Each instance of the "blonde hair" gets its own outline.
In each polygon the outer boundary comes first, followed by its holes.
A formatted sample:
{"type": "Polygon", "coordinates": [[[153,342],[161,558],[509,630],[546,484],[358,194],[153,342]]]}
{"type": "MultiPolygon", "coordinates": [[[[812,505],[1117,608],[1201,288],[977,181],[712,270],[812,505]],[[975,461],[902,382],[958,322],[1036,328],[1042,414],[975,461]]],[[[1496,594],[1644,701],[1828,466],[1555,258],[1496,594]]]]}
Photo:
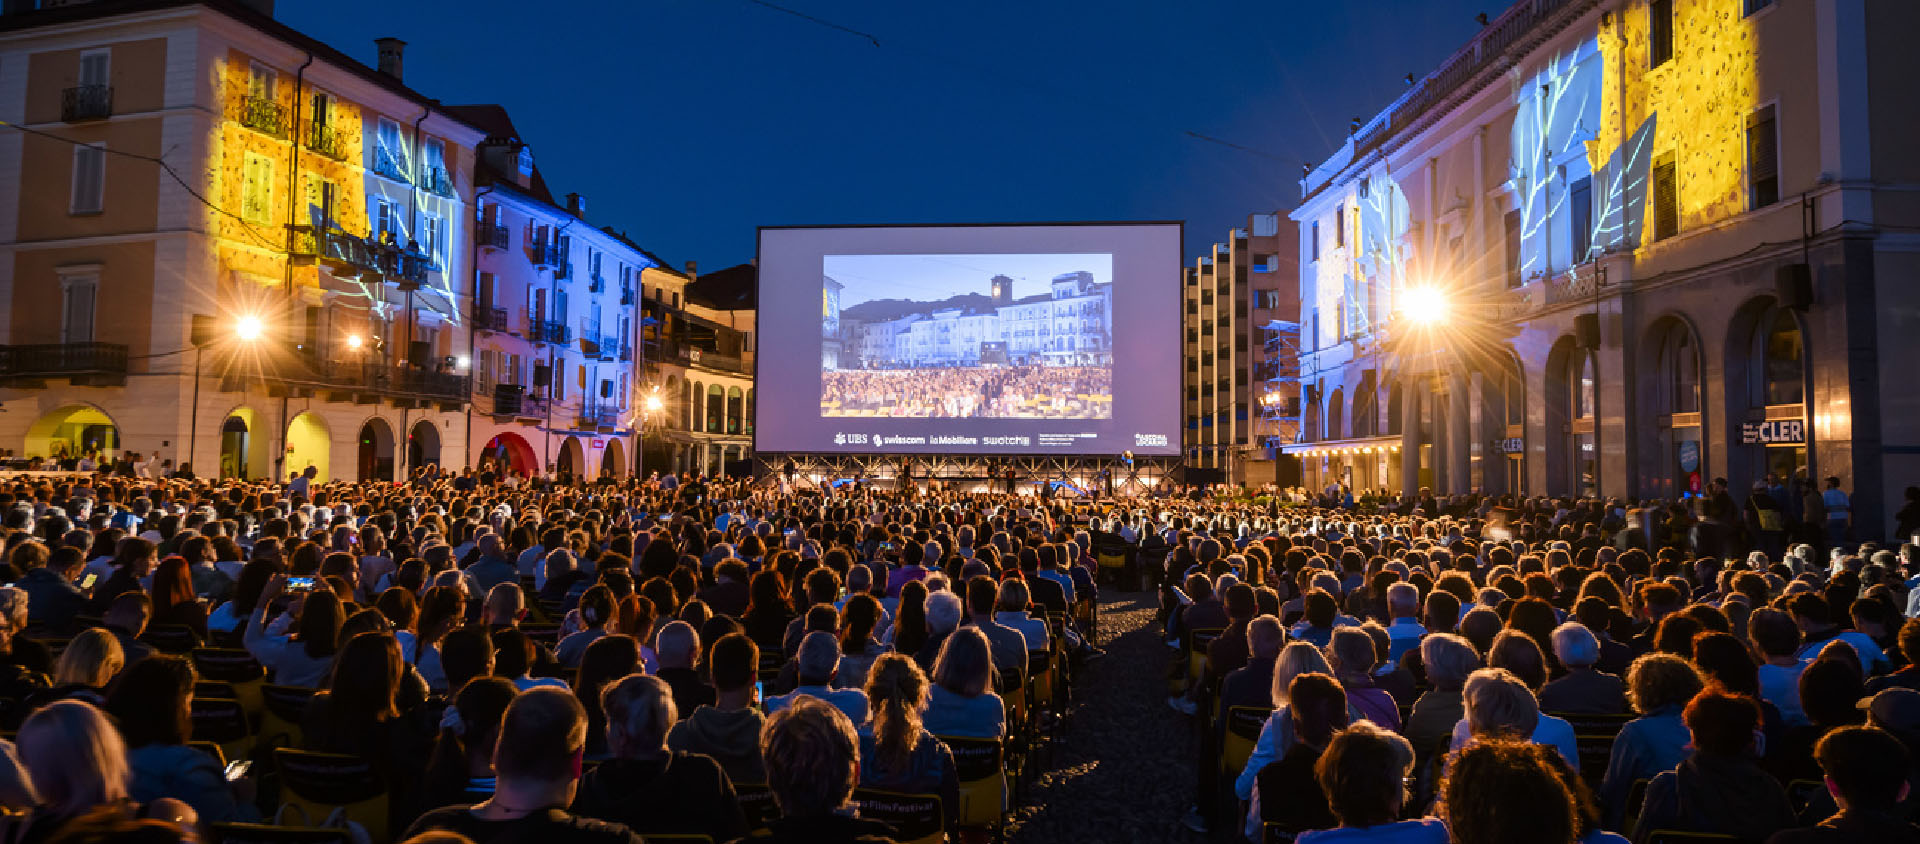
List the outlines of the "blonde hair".
{"type": "Polygon", "coordinates": [[[967,627],[954,630],[943,642],[933,668],[933,681],[943,688],[967,698],[975,698],[991,689],[993,669],[990,647],[985,635],[977,628],[967,627]]]}
{"type": "Polygon", "coordinates": [[[1503,735],[1522,740],[1528,740],[1539,722],[1538,702],[1531,689],[1513,673],[1503,668],[1482,668],[1469,675],[1463,690],[1463,702],[1470,733],[1474,738],[1486,738],[1503,735]]]}
{"type": "Polygon", "coordinates": [[[670,686],[657,677],[635,673],[607,685],[601,695],[601,705],[606,717],[607,740],[615,755],[625,757],[665,750],[667,733],[679,717],[670,686]]]}
{"type": "Polygon", "coordinates": [[[1276,660],[1270,694],[1275,708],[1288,706],[1290,684],[1296,677],[1310,673],[1319,673],[1333,676],[1333,671],[1330,664],[1320,649],[1305,641],[1293,641],[1284,647],[1276,660]]]}
{"type": "Polygon", "coordinates": [[[124,653],[116,637],[102,628],[89,628],[75,635],[60,656],[55,667],[54,681],[56,685],[81,684],[97,688],[104,687],[125,665],[124,653]]]}
{"type": "Polygon", "coordinates": [[[127,799],[130,775],[126,747],[116,728],[96,707],[78,700],[59,700],[44,707],[25,720],[16,739],[32,784],[49,813],[57,817],[78,814],[99,805],[127,799]]]}
{"type": "Polygon", "coordinates": [[[911,754],[917,745],[922,727],[921,713],[927,704],[929,693],[927,677],[911,658],[896,652],[878,656],[869,670],[865,689],[870,705],[871,730],[875,740],[875,752],[887,770],[903,770],[908,766],[911,754]]]}

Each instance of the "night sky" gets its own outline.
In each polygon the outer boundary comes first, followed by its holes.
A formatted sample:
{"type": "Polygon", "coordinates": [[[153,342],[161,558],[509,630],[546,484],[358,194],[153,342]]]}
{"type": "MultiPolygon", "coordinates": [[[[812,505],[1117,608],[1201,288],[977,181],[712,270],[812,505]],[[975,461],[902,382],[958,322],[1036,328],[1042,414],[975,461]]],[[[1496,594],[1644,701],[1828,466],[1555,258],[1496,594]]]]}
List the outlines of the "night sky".
{"type": "Polygon", "coordinates": [[[507,106],[555,194],[585,193],[590,222],[619,229],[676,266],[691,258],[710,271],[753,257],[756,225],[1184,219],[1188,254],[1198,254],[1253,212],[1288,209],[1296,203],[1301,162],[1319,162],[1344,139],[1351,117],[1369,117],[1405,90],[1405,74],[1424,75],[1478,31],[1474,13],[1499,14],[1506,0],[975,0],[959,3],[883,0],[777,0],[781,5],[878,38],[844,32],[746,0],[414,3],[389,0],[279,0],[277,17],[373,65],[375,37],[406,39],[405,75],[411,87],[449,104],[492,102],[507,106]],[[1250,152],[1192,138],[1192,131],[1259,151],[1250,152]]]}

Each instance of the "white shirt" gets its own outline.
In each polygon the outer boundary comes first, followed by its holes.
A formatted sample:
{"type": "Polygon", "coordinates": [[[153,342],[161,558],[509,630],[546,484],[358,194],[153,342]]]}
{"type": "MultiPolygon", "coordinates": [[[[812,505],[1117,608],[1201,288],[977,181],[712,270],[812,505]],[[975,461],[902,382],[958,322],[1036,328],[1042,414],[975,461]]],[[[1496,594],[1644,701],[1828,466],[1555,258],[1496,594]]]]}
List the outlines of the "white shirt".
{"type": "MultiPolygon", "coordinates": [[[[1535,744],[1554,747],[1568,764],[1578,770],[1579,764],[1578,744],[1571,724],[1566,720],[1542,713],[1529,740],[1535,744]]],[[[1471,737],[1467,720],[1463,718],[1455,724],[1450,749],[1457,749],[1467,744],[1471,737]]]]}

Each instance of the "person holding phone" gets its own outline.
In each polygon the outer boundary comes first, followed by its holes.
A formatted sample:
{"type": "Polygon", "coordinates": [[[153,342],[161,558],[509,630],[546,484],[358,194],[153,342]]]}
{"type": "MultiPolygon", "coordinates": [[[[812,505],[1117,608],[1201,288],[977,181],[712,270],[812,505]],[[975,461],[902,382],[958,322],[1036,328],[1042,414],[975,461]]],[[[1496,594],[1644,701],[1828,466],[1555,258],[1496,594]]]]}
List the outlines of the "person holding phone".
{"type": "Polygon", "coordinates": [[[249,621],[244,638],[245,648],[264,666],[274,671],[277,684],[317,688],[322,686],[331,671],[344,618],[339,598],[331,589],[317,588],[315,578],[275,575],[267,584],[249,621]],[[295,593],[285,610],[293,619],[291,635],[278,635],[267,632],[267,619],[279,597],[286,592],[295,593]]]}

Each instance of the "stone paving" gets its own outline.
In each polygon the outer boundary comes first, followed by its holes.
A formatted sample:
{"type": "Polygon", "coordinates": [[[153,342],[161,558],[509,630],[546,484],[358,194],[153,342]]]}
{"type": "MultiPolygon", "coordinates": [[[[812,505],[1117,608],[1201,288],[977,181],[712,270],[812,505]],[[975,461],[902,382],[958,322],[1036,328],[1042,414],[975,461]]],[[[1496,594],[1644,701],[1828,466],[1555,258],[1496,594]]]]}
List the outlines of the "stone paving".
{"type": "Polygon", "coordinates": [[[1156,598],[1153,592],[1123,593],[1103,589],[1100,605],[1099,642],[1109,656],[1083,666],[1076,685],[1076,698],[1052,767],[1027,789],[1008,835],[1013,844],[1108,844],[1133,841],[1199,842],[1205,840],[1179,824],[1192,801],[1195,742],[1192,723],[1166,706],[1164,672],[1173,652],[1160,642],[1155,622],[1156,598]]]}

